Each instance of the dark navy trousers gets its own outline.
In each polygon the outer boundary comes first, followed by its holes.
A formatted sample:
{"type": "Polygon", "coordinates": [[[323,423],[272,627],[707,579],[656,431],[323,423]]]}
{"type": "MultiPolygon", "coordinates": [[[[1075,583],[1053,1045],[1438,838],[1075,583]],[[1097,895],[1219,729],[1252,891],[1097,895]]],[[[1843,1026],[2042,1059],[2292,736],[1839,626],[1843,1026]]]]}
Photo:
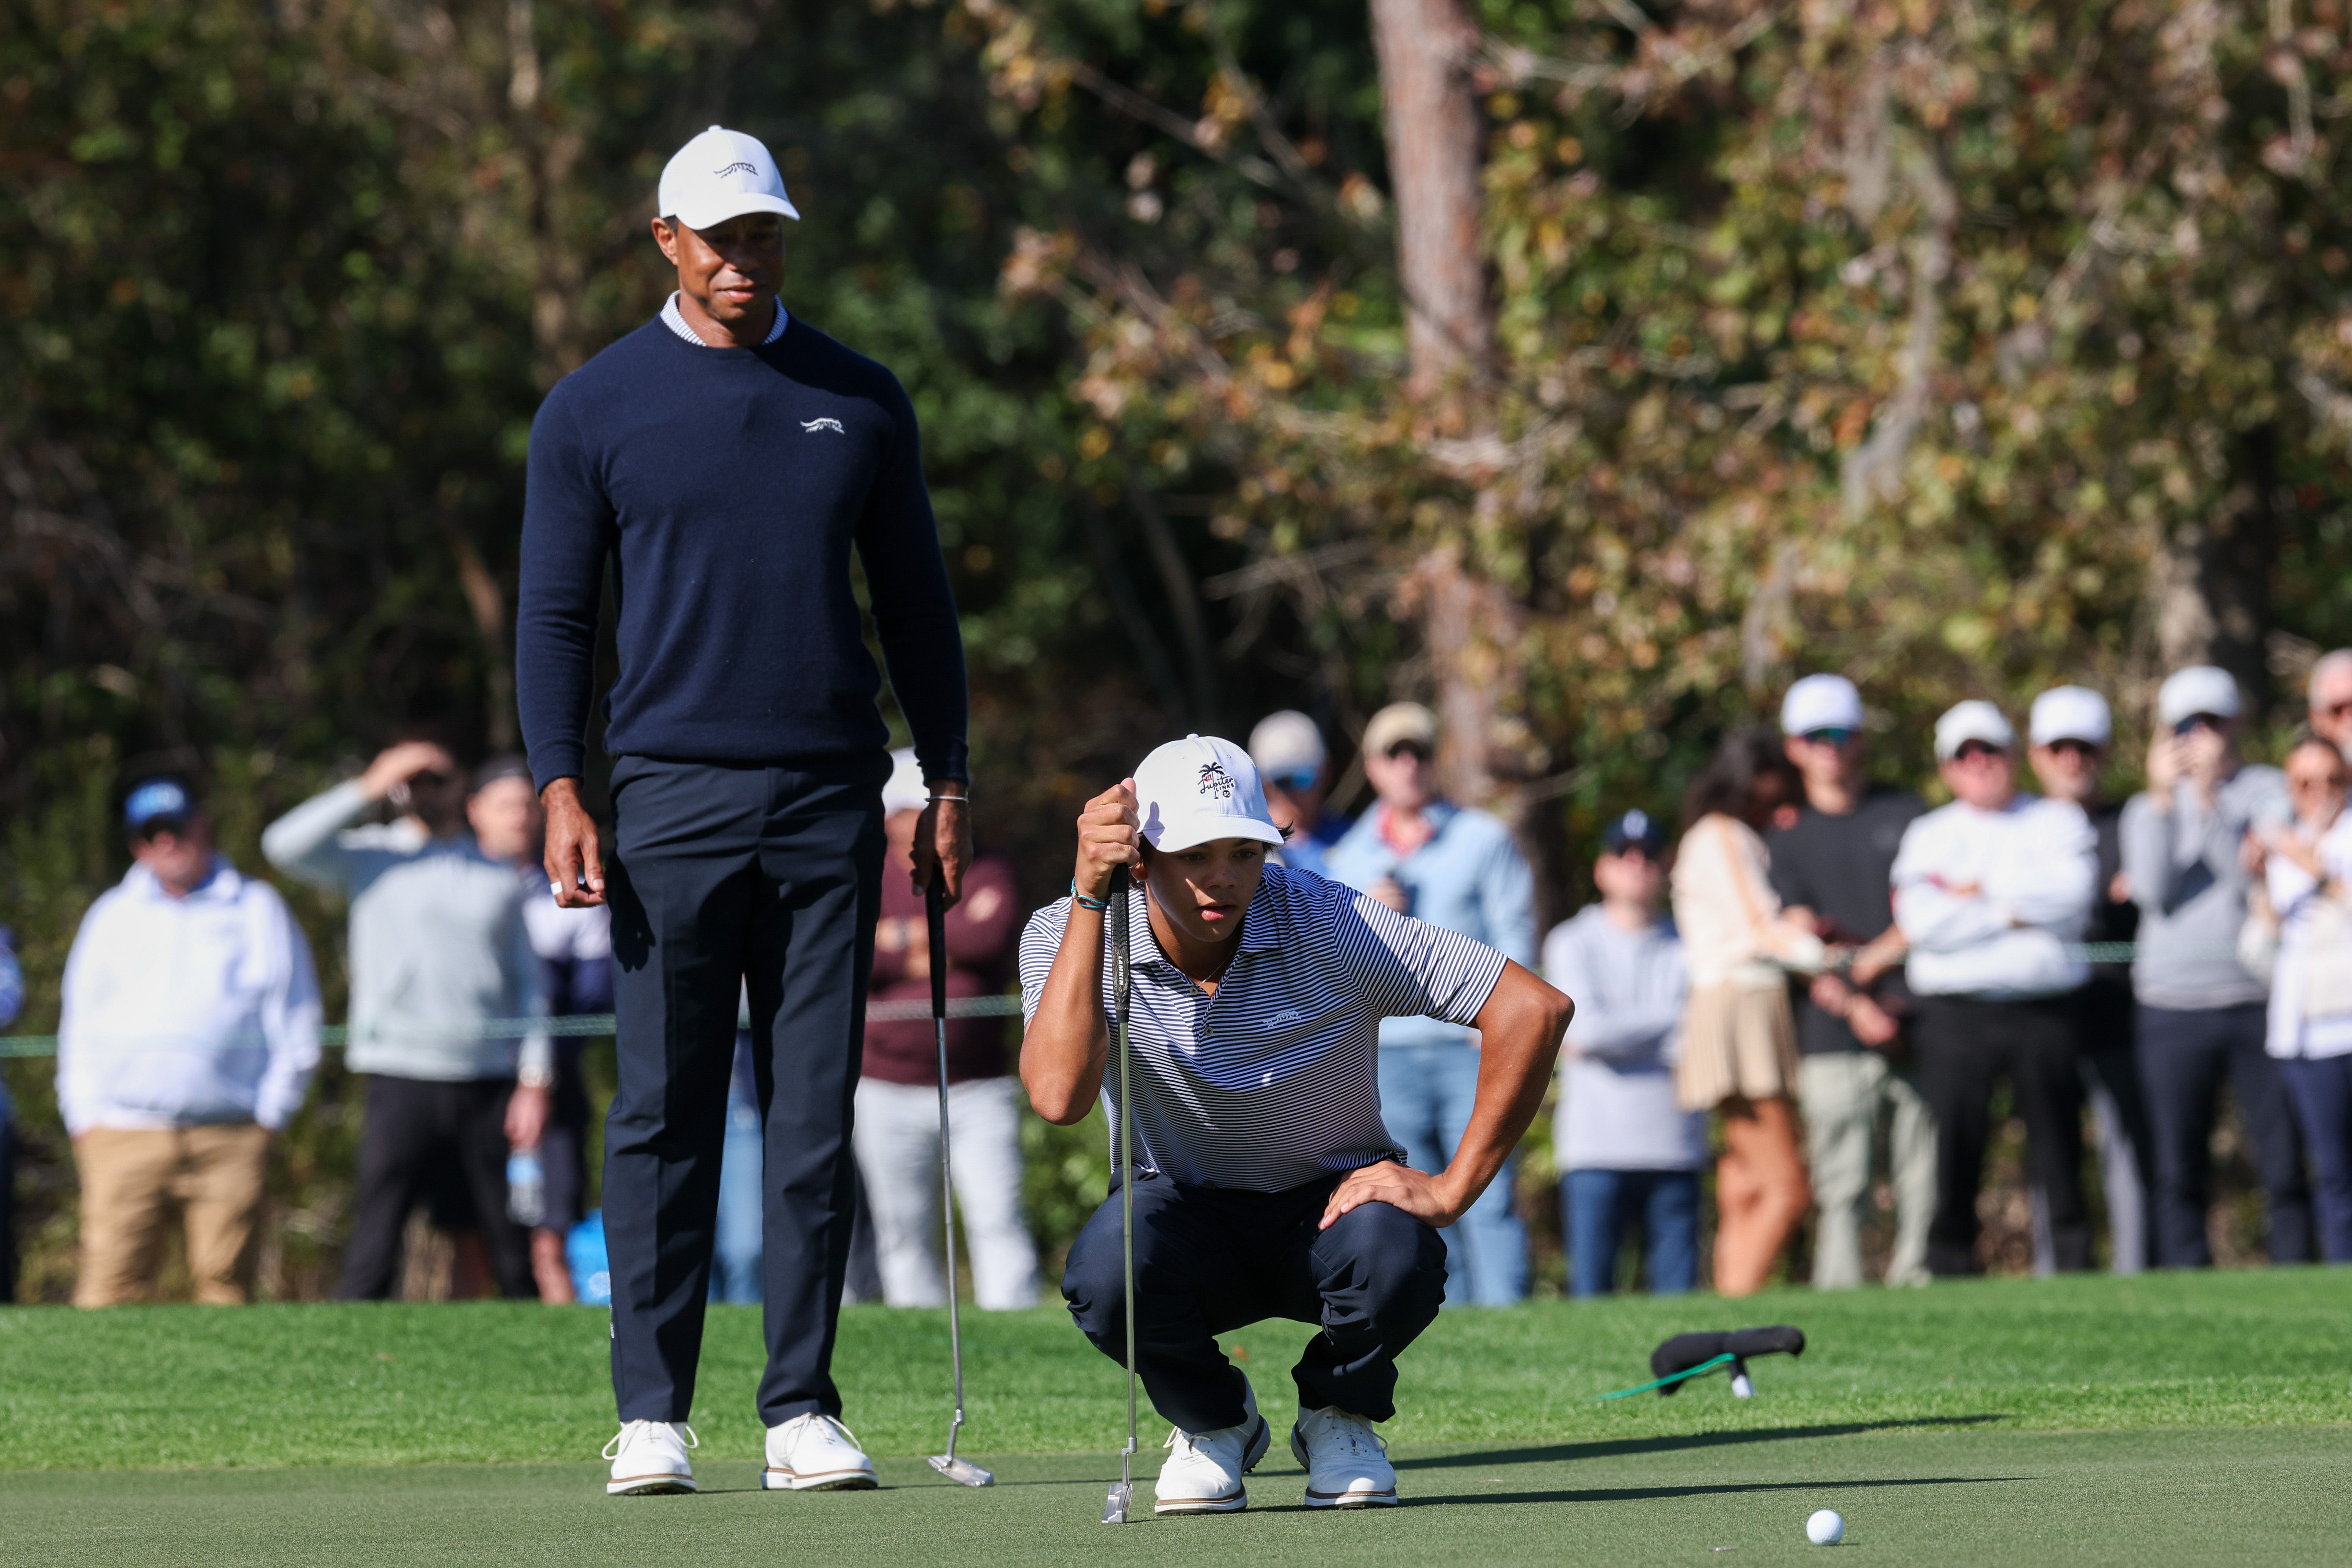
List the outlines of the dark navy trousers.
{"type": "MultiPolygon", "coordinates": [[[[1265,1319],[1283,1318],[1319,1325],[1293,1372],[1300,1403],[1310,1410],[1336,1405],[1377,1422],[1395,1414],[1396,1357],[1435,1319],[1445,1296],[1446,1247],[1436,1229],[1381,1202],[1360,1205],[1324,1231],[1316,1228],[1339,1174],[1276,1194],[1186,1185],[1147,1174],[1134,1187],[1138,1369],[1152,1407],[1180,1428],[1196,1433],[1239,1424],[1246,1379],[1218,1347],[1216,1337],[1265,1319]]],[[[1123,1365],[1126,1353],[1120,1204],[1116,1191],[1085,1226],[1070,1251],[1062,1291],[1079,1327],[1099,1351],[1123,1365]]]]}
{"type": "Polygon", "coordinates": [[[608,1117],[604,1207],[613,1298],[612,1369],[620,1418],[686,1421],[692,1405],[712,1260],[740,990],[749,985],[753,1080],[763,1125],[763,1307],[768,1361],[757,1408],[770,1426],[810,1412],[841,1413],[830,1367],[855,1207],[850,1131],[884,851],[879,790],[890,760],[875,756],[769,766],[622,757],[612,773],[616,833],[606,863],[615,971],[619,1085],[608,1117]]]}

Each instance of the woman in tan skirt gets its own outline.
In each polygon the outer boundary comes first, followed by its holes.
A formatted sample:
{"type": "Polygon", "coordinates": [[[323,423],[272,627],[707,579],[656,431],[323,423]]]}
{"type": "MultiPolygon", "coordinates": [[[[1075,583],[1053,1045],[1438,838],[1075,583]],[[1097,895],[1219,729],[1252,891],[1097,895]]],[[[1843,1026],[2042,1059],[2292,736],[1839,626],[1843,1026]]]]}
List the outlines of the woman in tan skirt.
{"type": "Polygon", "coordinates": [[[1793,1110],[1797,1061],[1787,976],[1820,971],[1831,955],[1806,922],[1784,912],[1769,879],[1769,855],[1759,832],[1780,808],[1798,800],[1801,783],[1776,734],[1755,728],[1728,735],[1684,798],[1684,829],[1672,875],[1672,901],[1691,977],[1675,1088],[1684,1109],[1722,1112],[1725,1151],[1718,1163],[1713,1283],[1721,1296],[1746,1296],[1763,1286],[1774,1259],[1811,1204],[1793,1110]]]}

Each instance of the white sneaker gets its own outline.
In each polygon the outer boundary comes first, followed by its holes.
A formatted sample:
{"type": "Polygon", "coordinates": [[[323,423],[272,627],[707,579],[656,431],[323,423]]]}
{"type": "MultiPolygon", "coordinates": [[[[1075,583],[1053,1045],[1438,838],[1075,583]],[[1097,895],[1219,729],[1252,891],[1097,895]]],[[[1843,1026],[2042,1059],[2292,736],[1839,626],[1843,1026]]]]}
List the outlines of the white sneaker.
{"type": "Polygon", "coordinates": [[[765,1489],[868,1489],[877,1486],[874,1466],[853,1434],[835,1418],[813,1412],[768,1429],[765,1441],[766,1466],[761,1481],[765,1489]]]}
{"type": "Polygon", "coordinates": [[[1301,1406],[1291,1437],[1291,1451],[1308,1473],[1305,1501],[1309,1508],[1357,1508],[1396,1505],[1395,1471],[1387,1458],[1385,1446],[1368,1419],[1333,1405],[1312,1413],[1301,1406]]]}
{"type": "Polygon", "coordinates": [[[1238,1511],[1248,1505],[1243,1476],[1256,1466],[1270,1447],[1270,1429],[1258,1412],[1254,1392],[1245,1389],[1244,1420],[1235,1426],[1198,1434],[1173,1428],[1163,1446],[1172,1450],[1155,1484],[1154,1514],[1183,1514],[1238,1511]]]}
{"type": "Polygon", "coordinates": [[[622,1496],[691,1493],[697,1490],[687,1449],[698,1447],[698,1439],[687,1424],[635,1420],[625,1423],[616,1436],[603,1448],[602,1457],[612,1461],[608,1495],[622,1496]]]}

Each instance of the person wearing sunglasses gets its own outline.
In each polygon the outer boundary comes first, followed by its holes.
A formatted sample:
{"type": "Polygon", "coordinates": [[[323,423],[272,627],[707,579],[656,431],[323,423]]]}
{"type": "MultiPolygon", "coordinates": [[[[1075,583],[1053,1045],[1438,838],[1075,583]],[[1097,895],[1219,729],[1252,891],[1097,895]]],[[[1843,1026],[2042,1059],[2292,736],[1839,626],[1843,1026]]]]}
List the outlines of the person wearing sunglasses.
{"type": "Polygon", "coordinates": [[[2347,817],[2347,764],[2335,742],[2307,731],[2292,742],[2283,763],[2294,819],[2263,831],[2254,844],[2265,874],[2267,897],[2278,928],[2275,977],[2268,1014],[2268,1052],[2277,1063],[2317,1176],[2315,1197],[2321,1256],[2331,1264],[2352,1263],[2352,817],[2347,817]]]}
{"type": "Polygon", "coordinates": [[[485,854],[469,825],[469,774],[445,743],[419,735],[382,751],[360,775],[317,795],[271,824],[262,836],[263,853],[278,870],[349,900],[350,1069],[366,1076],[357,1190],[340,1293],[347,1300],[385,1300],[396,1292],[403,1271],[404,1226],[420,1202],[458,1242],[462,1294],[485,1275],[507,1299],[539,1299],[528,1230],[510,1217],[506,1172],[510,1152],[538,1148],[551,1114],[555,1060],[549,1035],[488,1036],[485,1024],[547,1015],[547,988],[525,916],[526,889],[510,864],[485,854]],[[395,815],[391,822],[360,822],[386,805],[395,815]]]}
{"type": "MultiPolygon", "coordinates": [[[[2138,1079],[2134,1048],[2136,1005],[2127,962],[2092,963],[2078,1010],[2080,1065],[2098,1140],[2098,1154],[2110,1236],[2110,1268],[2117,1274],[2135,1274],[2147,1268],[2153,1256],[2151,1194],[2153,1138],[2138,1079]]],[[[2090,944],[2123,944],[2135,941],[2139,916],[2121,868],[2120,803],[2105,800],[2100,788],[2112,739],[2112,713],[2104,697],[2087,688],[2068,685],[2040,693],[2031,710],[2029,760],[2046,797],[2081,805],[2098,837],[2098,883],[2084,940],[2090,944]]],[[[2036,1271],[2046,1274],[2054,1268],[2042,1225],[2037,1226],[2036,1271]]],[[[2046,1195],[2036,1191],[2033,1201],[2046,1208],[2046,1195]]]]}
{"type": "Polygon", "coordinates": [[[1936,1127],[1908,1068],[1900,935],[1894,931],[1889,876],[1905,831],[1927,808],[1915,794],[1869,781],[1861,693],[1843,675],[1819,672],[1795,681],[1784,698],[1780,716],[1784,752],[1801,777],[1804,795],[1794,821],[1766,835],[1773,886],[1789,910],[1809,912],[1823,940],[1859,950],[1851,966],[1794,984],[1799,1101],[1806,1128],[1808,1162],[1819,1213],[1811,1279],[1818,1289],[1853,1288],[1863,1283],[1862,1227],[1873,1210],[1872,1151],[1877,1126],[1887,1127],[1885,1175],[1895,1202],[1895,1241],[1884,1279],[1888,1285],[1925,1285],[1927,1229],[1936,1202],[1936,1127]]]}
{"type": "Polygon", "coordinates": [[[2016,785],[2016,732],[1992,702],[1967,700],[1943,713],[1935,726],[1935,752],[1952,802],[1920,817],[1907,829],[1892,872],[1895,922],[1909,943],[1906,979],[1919,1005],[1916,1035],[1920,1084],[1937,1121],[1938,1207],[1929,1235],[1927,1267],[1938,1278],[1979,1272],[1978,1195],[1992,1130],[1990,1105],[1997,1079],[2006,1077],[2027,1128],[2029,1171],[2046,1194],[2054,1266],[2077,1272],[2090,1264],[2091,1235],[2081,1176],[2083,1142],[2075,1013],[2089,968],[2078,953],[2097,883],[2096,837],[2079,805],[2021,793],[2016,785]]]}
{"type": "MultiPolygon", "coordinates": [[[[1434,763],[1439,730],[1433,713],[1419,703],[1399,701],[1378,711],[1367,726],[1361,742],[1363,767],[1379,800],[1326,855],[1327,875],[1396,911],[1489,945],[1530,972],[1538,964],[1532,871],[1499,818],[1445,800],[1439,791],[1434,763]]],[[[1380,1027],[1379,1088],[1385,1125],[1405,1150],[1411,1169],[1434,1173],[1449,1167],[1472,1121],[1481,1058],[1475,1030],[1431,1016],[1387,1018],[1380,1027]]],[[[1526,1295],[1528,1272],[1525,1232],[1511,1203],[1516,1168],[1509,1165],[1445,1231],[1450,1304],[1506,1305],[1526,1295]]]]}
{"type": "Polygon", "coordinates": [[[2306,679],[2307,721],[2311,732],[2335,744],[2352,762],[2352,648],[2338,648],[2321,656],[2314,664],[2306,679]]]}
{"type": "Polygon", "coordinates": [[[2145,791],[2127,803],[2121,822],[2122,868],[2140,913],[2133,980],[2137,1002],[2136,1056],[2155,1136],[2157,1260],[2168,1268],[2210,1266],[2206,1220],[2211,1177],[2210,1146],[2223,1079],[2231,1079],[2266,1195],[2267,1250],[2273,1262],[2305,1262],[2312,1256],[2312,1222],[2300,1143],[2282,1079],[2264,1048],[2268,985],[2236,956],[2252,877],[2245,847],[2251,835],[2285,822],[2291,812],[2280,770],[2242,762],[2242,700],[2236,679],[2216,666],[2192,666],[2171,674],[2159,688],[2145,791]]]}
{"type": "Polygon", "coordinates": [[[1269,807],[1291,834],[1276,853],[1283,865],[1328,877],[1326,854],[1353,824],[1351,818],[1324,810],[1329,781],[1328,754],[1320,729],[1309,716],[1291,709],[1266,715],[1252,731],[1247,750],[1265,784],[1269,807]]]}

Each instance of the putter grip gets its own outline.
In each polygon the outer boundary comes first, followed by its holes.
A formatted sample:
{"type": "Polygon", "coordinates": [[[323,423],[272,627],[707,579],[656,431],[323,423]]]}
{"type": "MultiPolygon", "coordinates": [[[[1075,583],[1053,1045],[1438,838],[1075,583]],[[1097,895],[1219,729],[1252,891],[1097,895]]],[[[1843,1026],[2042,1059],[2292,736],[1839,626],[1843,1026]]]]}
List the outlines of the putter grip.
{"type": "Polygon", "coordinates": [[[929,970],[934,1019],[945,1019],[947,1007],[946,913],[944,883],[940,870],[935,867],[931,879],[926,889],[926,910],[929,942],[929,970]]]}

